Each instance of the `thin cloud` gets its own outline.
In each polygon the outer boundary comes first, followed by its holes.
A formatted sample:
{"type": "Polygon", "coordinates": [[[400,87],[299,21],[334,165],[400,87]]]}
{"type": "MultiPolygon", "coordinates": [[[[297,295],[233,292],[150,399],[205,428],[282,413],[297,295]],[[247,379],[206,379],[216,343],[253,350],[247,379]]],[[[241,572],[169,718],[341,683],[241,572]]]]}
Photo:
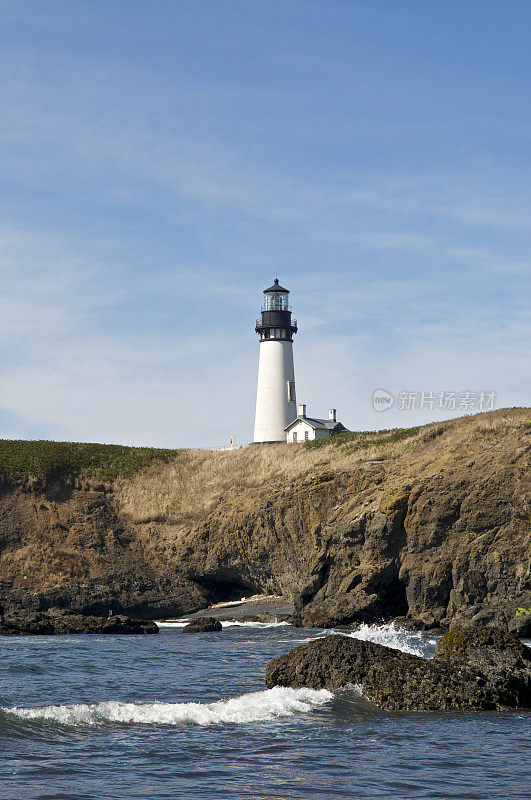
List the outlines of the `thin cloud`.
{"type": "MultiPolygon", "coordinates": [[[[426,416],[377,415],[369,405],[372,390],[494,389],[502,404],[524,404],[530,391],[527,345],[531,328],[525,309],[529,256],[529,189],[516,154],[479,135],[492,124],[492,104],[477,105],[473,122],[478,141],[462,136],[457,117],[441,134],[437,122],[453,109],[451,99],[431,118],[422,104],[435,104],[431,95],[412,102],[409,72],[395,96],[392,59],[379,64],[383,74],[374,75],[371,43],[362,42],[366,59],[361,65],[336,52],[285,49],[276,65],[265,34],[255,38],[268,69],[276,66],[277,76],[295,65],[305,78],[286,89],[282,78],[263,86],[232,67],[221,77],[190,52],[168,74],[155,59],[137,60],[129,53],[76,51],[65,36],[60,50],[41,35],[28,44],[5,47],[0,89],[4,96],[0,146],[4,193],[0,239],[0,422],[8,432],[63,438],[165,445],[220,445],[234,432],[243,442],[251,437],[258,353],[253,327],[265,287],[277,271],[290,288],[300,331],[294,342],[298,397],[319,415],[335,404],[348,427],[368,428],[425,421],[426,416]],[[350,111],[343,102],[352,74],[358,84],[350,111]],[[375,90],[391,78],[384,97],[375,90]],[[339,104],[328,106],[330,90],[339,104]]],[[[512,115],[496,135],[526,134],[512,115]]],[[[60,14],[52,21],[37,14],[28,21],[62,31],[60,14]]],[[[241,23],[246,34],[254,30],[248,20],[241,23]]]]}

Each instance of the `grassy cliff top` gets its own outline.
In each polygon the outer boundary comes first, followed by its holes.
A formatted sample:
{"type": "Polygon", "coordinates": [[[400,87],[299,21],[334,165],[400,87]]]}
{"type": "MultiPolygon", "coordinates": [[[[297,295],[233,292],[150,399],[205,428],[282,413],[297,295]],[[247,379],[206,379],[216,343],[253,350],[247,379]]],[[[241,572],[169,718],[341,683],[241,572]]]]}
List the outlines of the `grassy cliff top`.
{"type": "Polygon", "coordinates": [[[276,477],[292,478],[303,473],[332,467],[336,469],[352,468],[357,462],[371,459],[388,461],[405,457],[409,459],[434,448],[439,453],[445,452],[449,457],[462,442],[467,446],[486,441],[502,443],[510,431],[531,429],[530,409],[514,408],[463,417],[417,427],[348,433],[298,445],[287,444],[248,447],[233,451],[218,451],[150,448],[106,444],[40,441],[0,440],[0,476],[19,480],[31,477],[42,480],[58,476],[68,477],[83,474],[104,481],[139,476],[152,466],[158,465],[162,480],[175,484],[188,483],[191,473],[195,473],[200,483],[193,492],[194,502],[198,503],[198,493],[204,496],[207,483],[217,495],[220,486],[231,487],[241,483],[259,485],[276,477]],[[167,469],[172,469],[172,478],[166,475],[167,469]]]}
{"type": "Polygon", "coordinates": [[[110,444],[62,442],[39,440],[33,441],[11,440],[0,440],[0,475],[17,479],[31,476],[37,479],[45,479],[55,476],[70,476],[85,472],[103,481],[109,481],[119,477],[130,477],[144,470],[155,461],[166,463],[175,459],[181,451],[143,447],[132,447],[110,444]]]}

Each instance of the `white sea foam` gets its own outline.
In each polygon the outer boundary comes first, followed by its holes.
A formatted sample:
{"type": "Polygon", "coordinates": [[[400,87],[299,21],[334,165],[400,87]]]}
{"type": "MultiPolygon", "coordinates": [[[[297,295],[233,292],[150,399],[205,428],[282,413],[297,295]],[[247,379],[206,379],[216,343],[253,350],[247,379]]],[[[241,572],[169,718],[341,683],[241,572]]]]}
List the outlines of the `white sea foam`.
{"type": "Polygon", "coordinates": [[[247,621],[242,622],[233,620],[228,621],[222,621],[222,627],[243,627],[256,628],[260,629],[288,626],[289,626],[289,623],[285,621],[277,622],[269,622],[247,621]]]}
{"type": "Polygon", "coordinates": [[[108,701],[89,704],[53,705],[34,708],[3,708],[2,711],[26,720],[50,721],[66,725],[99,725],[107,723],[125,723],[174,725],[189,723],[203,726],[224,723],[247,723],[267,721],[310,711],[329,702],[333,696],[328,690],[297,689],[276,687],[272,689],[245,694],[239,697],[204,704],[200,703],[125,702],[108,701]]]}
{"type": "Polygon", "coordinates": [[[156,621],[156,625],[160,628],[182,628],[188,624],[189,624],[190,620],[182,620],[178,621],[156,621]]]}
{"type": "Polygon", "coordinates": [[[356,630],[352,632],[331,629],[320,635],[303,641],[310,641],[331,634],[339,634],[360,640],[369,641],[411,654],[426,658],[433,656],[433,648],[436,643],[435,639],[427,639],[425,635],[417,631],[411,631],[398,627],[395,622],[384,624],[375,624],[369,625],[363,624],[356,630]]]}
{"type": "Polygon", "coordinates": [[[427,640],[425,636],[420,632],[416,631],[409,631],[399,627],[393,622],[381,625],[371,625],[363,624],[359,628],[348,635],[352,638],[372,642],[407,653],[423,657],[427,657],[427,644],[435,644],[435,641],[427,640]]]}
{"type": "MultiPolygon", "coordinates": [[[[234,620],[221,620],[222,627],[244,627],[260,629],[288,626],[290,624],[284,621],[280,622],[268,622],[246,621],[242,622],[234,620]]],[[[182,628],[190,622],[190,620],[181,620],[179,621],[157,621],[156,623],[159,628],[182,628]]]]}

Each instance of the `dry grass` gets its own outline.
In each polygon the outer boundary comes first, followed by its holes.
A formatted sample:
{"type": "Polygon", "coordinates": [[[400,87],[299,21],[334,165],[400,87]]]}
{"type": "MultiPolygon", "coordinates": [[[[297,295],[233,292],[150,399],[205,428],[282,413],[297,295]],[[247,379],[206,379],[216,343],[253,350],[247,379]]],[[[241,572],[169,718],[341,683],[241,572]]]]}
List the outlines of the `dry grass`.
{"type": "Polygon", "coordinates": [[[198,450],[181,451],[179,457],[170,463],[154,463],[141,474],[114,482],[117,498],[123,510],[135,521],[165,521],[184,524],[203,519],[221,505],[241,509],[252,505],[257,493],[272,492],[286,488],[295,481],[317,476],[329,470],[350,472],[369,462],[384,462],[391,473],[420,475],[425,470],[434,470],[460,453],[465,457],[470,443],[483,441],[490,446],[512,432],[527,432],[530,410],[517,408],[464,417],[411,429],[362,433],[355,436],[331,438],[319,447],[286,444],[253,446],[234,451],[213,452],[198,450]]]}

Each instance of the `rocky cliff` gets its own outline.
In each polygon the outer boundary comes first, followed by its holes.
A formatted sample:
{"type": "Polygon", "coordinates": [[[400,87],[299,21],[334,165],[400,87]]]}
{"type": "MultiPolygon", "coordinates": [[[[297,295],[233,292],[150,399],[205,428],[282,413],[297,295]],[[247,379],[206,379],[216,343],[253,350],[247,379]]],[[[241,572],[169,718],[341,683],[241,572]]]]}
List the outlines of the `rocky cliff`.
{"type": "Polygon", "coordinates": [[[43,463],[36,451],[30,459],[25,453],[40,443],[4,443],[0,450],[0,602],[5,608],[41,610],[58,607],[91,613],[120,612],[154,618],[191,612],[212,601],[230,599],[251,592],[283,594],[295,598],[300,624],[336,625],[406,616],[425,626],[494,623],[523,632],[531,616],[530,567],[531,409],[509,409],[411,429],[342,435],[316,444],[259,446],[228,452],[188,451],[149,451],[149,459],[139,449],[109,464],[104,446],[94,455],[77,458],[76,445],[69,445],[69,458],[43,463]]]}

